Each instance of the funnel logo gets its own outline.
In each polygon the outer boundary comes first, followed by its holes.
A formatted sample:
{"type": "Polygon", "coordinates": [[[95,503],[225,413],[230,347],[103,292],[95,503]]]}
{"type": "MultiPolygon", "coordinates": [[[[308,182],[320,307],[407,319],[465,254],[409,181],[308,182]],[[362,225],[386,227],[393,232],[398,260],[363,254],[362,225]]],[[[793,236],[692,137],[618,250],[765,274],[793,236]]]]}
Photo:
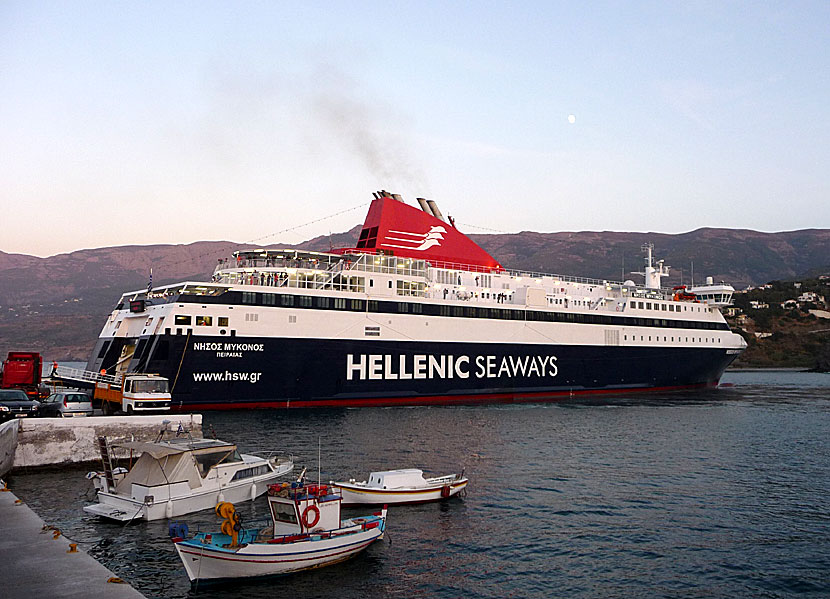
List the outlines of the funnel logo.
{"type": "Polygon", "coordinates": [[[388,233],[407,237],[395,237],[387,236],[384,243],[380,244],[385,247],[396,248],[418,251],[424,251],[435,246],[440,246],[446,232],[445,228],[439,225],[430,227],[429,232],[422,234],[402,231],[390,230],[388,233]],[[408,245],[399,245],[387,243],[389,241],[395,241],[408,245]]]}

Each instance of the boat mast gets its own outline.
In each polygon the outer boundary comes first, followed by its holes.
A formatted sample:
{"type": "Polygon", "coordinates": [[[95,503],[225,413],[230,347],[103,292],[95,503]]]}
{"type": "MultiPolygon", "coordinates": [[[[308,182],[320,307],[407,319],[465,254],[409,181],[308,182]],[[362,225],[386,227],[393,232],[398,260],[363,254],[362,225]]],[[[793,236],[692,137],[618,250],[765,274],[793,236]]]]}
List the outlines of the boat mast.
{"type": "Polygon", "coordinates": [[[668,276],[670,267],[664,265],[664,260],[657,261],[655,266],[653,260],[653,252],[654,246],[651,242],[641,245],[641,249],[645,252],[645,267],[643,272],[633,272],[632,274],[642,275],[645,279],[644,286],[650,289],[661,289],[661,279],[668,276]]]}

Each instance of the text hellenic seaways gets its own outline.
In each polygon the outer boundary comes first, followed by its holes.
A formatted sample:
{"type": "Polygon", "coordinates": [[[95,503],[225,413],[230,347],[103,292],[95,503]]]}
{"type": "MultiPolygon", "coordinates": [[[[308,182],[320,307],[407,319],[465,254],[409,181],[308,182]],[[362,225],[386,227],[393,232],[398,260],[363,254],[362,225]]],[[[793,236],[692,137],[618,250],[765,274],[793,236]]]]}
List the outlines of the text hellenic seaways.
{"type": "Polygon", "coordinates": [[[346,380],[377,380],[455,378],[467,379],[471,376],[476,378],[557,377],[558,369],[555,356],[510,356],[480,355],[473,357],[466,355],[432,355],[422,354],[408,355],[372,354],[346,354],[346,380]]]}

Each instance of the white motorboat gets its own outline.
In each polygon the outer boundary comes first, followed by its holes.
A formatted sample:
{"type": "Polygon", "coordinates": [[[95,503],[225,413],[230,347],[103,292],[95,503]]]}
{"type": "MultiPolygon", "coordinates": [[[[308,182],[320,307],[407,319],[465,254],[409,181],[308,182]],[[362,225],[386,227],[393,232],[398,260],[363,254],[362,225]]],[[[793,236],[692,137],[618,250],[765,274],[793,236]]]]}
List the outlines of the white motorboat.
{"type": "Polygon", "coordinates": [[[110,448],[103,437],[98,440],[105,472],[88,474],[96,486],[98,503],[84,507],[84,512],[120,521],[164,519],[212,508],[222,501],[240,502],[253,499],[266,492],[269,485],[293,471],[293,460],[286,457],[240,454],[235,444],[214,439],[196,439],[182,437],[154,442],[127,442],[114,445],[141,454],[130,469],[112,467],[110,448]]]}
{"type": "Polygon", "coordinates": [[[337,490],[325,485],[306,485],[296,483],[269,486],[268,498],[272,521],[264,527],[245,527],[231,504],[216,505],[217,514],[225,519],[219,532],[199,532],[191,539],[174,538],[175,547],[192,583],[285,574],[325,566],[348,559],[383,537],[386,526],[386,508],[375,514],[341,520],[341,497],[337,490]]]}
{"type": "Polygon", "coordinates": [[[348,505],[361,504],[381,505],[419,503],[439,500],[454,496],[466,488],[468,481],[462,473],[430,478],[425,478],[421,469],[399,469],[371,473],[367,481],[358,482],[354,479],[344,482],[331,482],[335,487],[340,489],[343,497],[343,503],[348,505]]]}

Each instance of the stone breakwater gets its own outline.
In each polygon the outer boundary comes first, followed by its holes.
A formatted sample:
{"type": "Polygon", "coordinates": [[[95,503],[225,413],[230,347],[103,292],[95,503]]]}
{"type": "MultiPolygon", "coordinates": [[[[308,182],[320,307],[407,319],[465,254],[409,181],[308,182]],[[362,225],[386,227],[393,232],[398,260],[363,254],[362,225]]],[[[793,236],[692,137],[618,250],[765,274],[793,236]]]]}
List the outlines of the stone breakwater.
{"type": "MultiPolygon", "coordinates": [[[[197,439],[202,437],[202,414],[178,415],[165,414],[149,416],[109,416],[62,419],[41,418],[23,419],[3,426],[17,426],[17,436],[11,434],[0,436],[0,455],[14,451],[12,469],[91,462],[100,460],[96,439],[104,435],[110,443],[129,441],[154,441],[162,431],[174,434],[185,431],[197,439]]],[[[116,457],[127,457],[129,450],[120,450],[124,453],[113,452],[116,457]]]]}

